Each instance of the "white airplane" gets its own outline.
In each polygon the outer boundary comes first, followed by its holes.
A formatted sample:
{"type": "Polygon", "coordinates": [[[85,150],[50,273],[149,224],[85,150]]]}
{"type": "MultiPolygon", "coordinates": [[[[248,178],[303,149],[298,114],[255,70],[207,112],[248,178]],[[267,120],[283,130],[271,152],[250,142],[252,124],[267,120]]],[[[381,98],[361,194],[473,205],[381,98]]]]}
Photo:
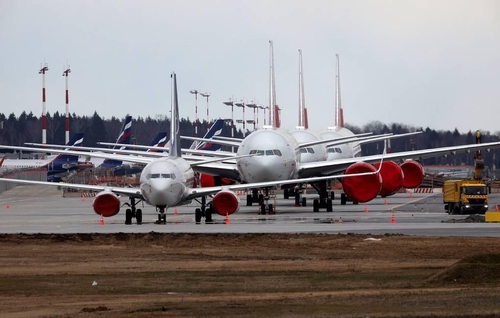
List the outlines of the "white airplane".
{"type": "MultiPolygon", "coordinates": [[[[241,181],[250,183],[306,178],[341,173],[367,172],[376,170],[381,155],[360,157],[359,154],[361,141],[348,130],[339,121],[342,117],[340,102],[336,102],[339,115],[336,119],[337,127],[323,133],[323,139],[328,138],[352,136],[347,145],[345,139],[339,144],[327,143],[327,150],[333,149],[333,154],[325,161],[317,161],[305,162],[301,161],[300,150],[297,140],[287,131],[270,126],[254,132],[241,141],[230,140],[226,138],[216,141],[225,145],[238,147],[237,155],[242,157],[236,160],[236,166],[241,176],[241,181]],[[258,156],[242,156],[255,154],[258,156]]],[[[343,188],[346,195],[355,202],[365,203],[380,195],[390,195],[402,187],[414,188],[420,185],[424,176],[423,168],[417,160],[462,152],[466,152],[484,149],[498,148],[500,143],[494,142],[487,144],[474,144],[395,153],[384,155],[384,162],[381,167],[382,181],[374,179],[372,183],[363,182],[359,183],[355,178],[343,179],[343,188]],[[396,161],[402,162],[397,165],[396,161]]],[[[326,195],[328,191],[327,180],[316,182],[317,189],[329,212],[332,208],[331,199],[326,195]]],[[[203,173],[224,175],[223,169],[231,167],[218,163],[212,163],[199,167],[203,173]]],[[[276,101],[274,90],[274,74],[270,74],[270,109],[275,109],[276,101]]],[[[313,204],[313,210],[318,211],[320,202],[315,200],[313,204]]],[[[275,123],[274,112],[270,112],[270,123],[275,123]]],[[[251,205],[253,199],[250,195],[247,199],[247,205],[251,205]]],[[[337,87],[337,94],[340,98],[340,89],[337,87]]],[[[339,86],[339,79],[337,74],[337,86],[339,86]]],[[[343,204],[346,200],[344,195],[344,200],[340,199],[343,204]]]]}
{"type": "MultiPolygon", "coordinates": [[[[22,171],[38,169],[47,171],[47,179],[51,181],[60,181],[63,175],[75,170],[93,167],[93,165],[85,162],[79,162],[77,156],[64,154],[62,154],[55,156],[51,156],[41,159],[7,159],[3,158],[0,167],[0,173],[4,173],[14,171],[22,171]]],[[[60,148],[71,149],[67,146],[76,147],[82,144],[84,136],[84,133],[75,133],[66,145],[61,145],[60,148]]],[[[47,152],[46,150],[41,152],[47,152]]]]}
{"type": "MultiPolygon", "coordinates": [[[[147,163],[141,173],[139,188],[114,187],[80,184],[56,184],[48,182],[0,178],[0,181],[28,184],[47,185],[100,191],[95,198],[93,206],[95,212],[104,217],[116,216],[120,209],[120,201],[118,195],[127,195],[130,199],[130,209],[126,210],[125,224],[131,224],[134,216],[138,224],[142,224],[142,209],[136,209],[137,200],[143,201],[155,207],[159,213],[157,223],[166,223],[165,213],[168,208],[186,204],[197,198],[206,198],[207,195],[214,195],[213,199],[208,208],[202,199],[202,207],[195,210],[195,219],[198,224],[204,215],[207,221],[211,221],[212,210],[221,215],[228,215],[237,211],[239,207],[239,200],[234,191],[251,188],[270,187],[288,183],[296,183],[300,181],[309,182],[324,180],[334,178],[344,178],[379,179],[378,170],[348,175],[342,175],[301,179],[277,180],[247,184],[243,184],[202,188],[193,188],[194,176],[193,166],[199,165],[187,162],[181,155],[176,73],[172,73],[173,93],[171,135],[171,149],[168,157],[154,159],[129,156],[128,160],[147,163]]],[[[52,150],[55,152],[82,155],[81,151],[61,150],[52,150]]],[[[9,149],[24,149],[28,147],[5,146],[1,144],[0,148],[9,149]]],[[[121,159],[112,154],[97,154],[102,157],[121,159]]]]}

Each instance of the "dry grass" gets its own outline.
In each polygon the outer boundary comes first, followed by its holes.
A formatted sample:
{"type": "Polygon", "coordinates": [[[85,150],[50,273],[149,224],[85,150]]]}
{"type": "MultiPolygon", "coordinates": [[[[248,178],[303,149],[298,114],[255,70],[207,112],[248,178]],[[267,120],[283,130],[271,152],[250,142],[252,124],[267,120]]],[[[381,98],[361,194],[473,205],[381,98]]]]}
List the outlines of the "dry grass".
{"type": "Polygon", "coordinates": [[[500,314],[500,274],[500,241],[492,238],[440,238],[399,236],[378,236],[382,241],[366,241],[367,235],[270,234],[216,235],[173,234],[119,234],[42,235],[0,235],[0,317],[152,317],[156,316],[183,317],[274,317],[381,316],[429,317],[442,316],[493,317],[500,314]]]}

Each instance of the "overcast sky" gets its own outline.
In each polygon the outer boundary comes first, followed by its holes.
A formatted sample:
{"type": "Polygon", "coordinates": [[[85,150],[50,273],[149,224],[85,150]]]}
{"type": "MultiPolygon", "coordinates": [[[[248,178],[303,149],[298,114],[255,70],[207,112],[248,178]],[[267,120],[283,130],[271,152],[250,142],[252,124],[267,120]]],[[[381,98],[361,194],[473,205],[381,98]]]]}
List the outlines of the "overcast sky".
{"type": "MultiPolygon", "coordinates": [[[[361,1],[235,0],[150,0],[132,1],[0,0],[0,112],[17,116],[24,110],[40,116],[42,112],[40,64],[45,61],[50,66],[46,76],[47,112],[65,112],[64,98],[65,82],[62,73],[66,62],[70,63],[70,112],[80,115],[91,115],[96,111],[103,117],[146,116],[167,115],[170,108],[170,72],[175,71],[178,78],[180,117],[195,118],[195,97],[188,92],[194,89],[211,94],[209,98],[210,117],[231,118],[230,108],[222,104],[230,98],[268,105],[269,39],[274,41],[277,103],[282,107],[282,127],[293,128],[298,124],[298,48],[303,50],[305,94],[311,127],[325,128],[334,124],[335,53],[340,55],[342,105],[347,123],[362,126],[372,121],[407,124],[418,127],[465,132],[478,129],[500,132],[500,1],[476,0],[361,1]]],[[[198,98],[198,117],[206,119],[206,100],[198,98]]],[[[247,108],[247,119],[253,119],[253,113],[247,108]]],[[[241,118],[241,108],[234,115],[241,118]]]]}

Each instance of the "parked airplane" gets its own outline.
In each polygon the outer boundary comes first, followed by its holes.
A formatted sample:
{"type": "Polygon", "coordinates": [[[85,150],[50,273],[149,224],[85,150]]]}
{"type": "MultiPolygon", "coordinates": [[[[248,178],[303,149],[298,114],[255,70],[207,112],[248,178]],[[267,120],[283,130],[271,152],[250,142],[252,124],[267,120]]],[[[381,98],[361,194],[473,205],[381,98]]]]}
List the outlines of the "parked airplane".
{"type": "MultiPolygon", "coordinates": [[[[379,179],[377,170],[364,173],[347,174],[334,176],[309,178],[301,180],[291,180],[273,181],[245,184],[199,188],[193,188],[194,176],[193,166],[200,164],[191,164],[181,157],[176,73],[173,73],[173,100],[172,104],[171,145],[169,156],[163,158],[149,159],[140,176],[140,186],[136,188],[114,187],[79,184],[58,184],[62,187],[85,189],[99,191],[93,203],[94,210],[97,214],[108,217],[116,215],[120,208],[120,201],[117,195],[127,195],[130,199],[131,208],[126,210],[125,223],[130,225],[134,216],[138,224],[142,223],[142,209],[136,209],[137,200],[143,201],[156,207],[158,214],[158,223],[166,223],[165,214],[167,208],[190,203],[193,199],[204,198],[208,195],[215,195],[208,209],[202,199],[202,207],[195,210],[195,219],[198,224],[204,214],[206,221],[211,221],[212,209],[219,214],[228,215],[237,211],[239,207],[239,200],[234,191],[250,188],[269,187],[289,183],[295,183],[301,181],[309,182],[333,178],[344,178],[379,179]]],[[[14,182],[27,184],[56,185],[52,183],[27,180],[20,180],[0,178],[3,182],[14,182]]],[[[11,149],[23,149],[27,147],[0,146],[0,148],[11,149]]],[[[54,150],[57,152],[79,154],[82,152],[61,150],[54,150]]],[[[134,157],[138,162],[146,158],[134,157]]],[[[111,154],[98,154],[105,157],[114,155],[111,154]]]]}
{"type": "MultiPolygon", "coordinates": [[[[2,164],[0,167],[0,172],[3,173],[16,170],[21,171],[33,170],[35,169],[47,171],[47,180],[53,182],[61,181],[61,178],[70,171],[92,167],[94,165],[87,163],[78,161],[78,156],[63,154],[58,154],[60,155],[50,157],[46,159],[4,159],[2,164]]],[[[75,133],[65,147],[69,150],[68,146],[75,147],[79,146],[83,143],[84,133],[75,133]]],[[[48,152],[42,149],[40,152],[48,152]]]]}

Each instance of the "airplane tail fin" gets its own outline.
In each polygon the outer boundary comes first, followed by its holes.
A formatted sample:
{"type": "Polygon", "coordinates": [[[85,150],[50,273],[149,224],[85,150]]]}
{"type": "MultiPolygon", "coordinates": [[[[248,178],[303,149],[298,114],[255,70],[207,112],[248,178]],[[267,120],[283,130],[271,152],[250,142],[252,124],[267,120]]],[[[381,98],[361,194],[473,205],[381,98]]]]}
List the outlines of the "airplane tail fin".
{"type": "MultiPolygon", "coordinates": [[[[165,132],[159,132],[153,140],[151,144],[149,144],[153,147],[164,147],[167,141],[167,133],[165,132]]],[[[158,152],[158,150],[152,149],[148,149],[147,152],[158,152]]]]}
{"type": "Polygon", "coordinates": [[[171,113],[171,129],[170,138],[171,146],[170,150],[169,157],[181,157],[181,149],[180,136],[179,123],[178,100],[176,75],[174,71],[172,74],[172,81],[173,89],[171,113]]]}
{"type": "MultiPolygon", "coordinates": [[[[224,124],[224,120],[219,118],[213,124],[207,132],[203,138],[206,139],[210,139],[213,137],[221,134],[224,124]]],[[[193,142],[193,143],[190,148],[191,149],[206,150],[215,151],[220,149],[222,145],[218,144],[203,142],[198,144],[197,142],[193,142]]]]}
{"type": "MultiPolygon", "coordinates": [[[[71,146],[72,147],[82,146],[84,137],[84,133],[75,133],[71,138],[66,145],[70,147],[66,148],[64,149],[66,150],[71,150],[71,146]]],[[[60,154],[55,157],[54,158],[52,162],[56,163],[59,162],[77,162],[78,160],[78,156],[74,155],[60,154]]]]}
{"type": "Polygon", "coordinates": [[[126,115],[125,119],[116,142],[118,144],[130,144],[131,134],[132,115],[126,115]]]}
{"type": "MultiPolygon", "coordinates": [[[[82,146],[83,143],[84,133],[75,133],[71,138],[66,145],[69,146],[75,147],[82,146]]],[[[65,148],[68,150],[71,148],[65,148]]]]}

